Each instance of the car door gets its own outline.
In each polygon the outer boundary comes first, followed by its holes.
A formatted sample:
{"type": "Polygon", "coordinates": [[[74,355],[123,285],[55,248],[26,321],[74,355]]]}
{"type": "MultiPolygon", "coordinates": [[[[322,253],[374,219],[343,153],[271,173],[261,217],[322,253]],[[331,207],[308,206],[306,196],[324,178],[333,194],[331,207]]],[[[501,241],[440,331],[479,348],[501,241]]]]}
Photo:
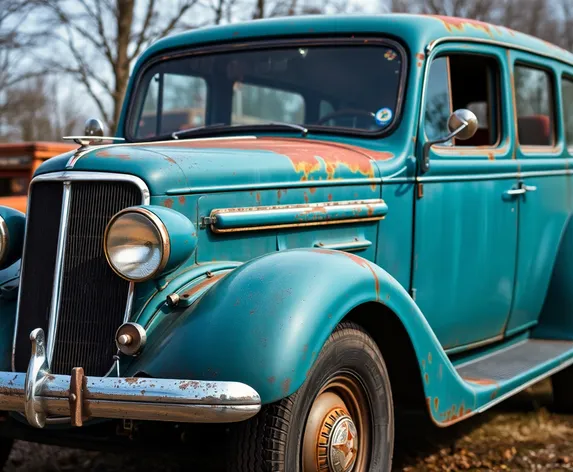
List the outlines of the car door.
{"type": "Polygon", "coordinates": [[[413,295],[444,348],[453,351],[501,339],[511,308],[516,258],[518,199],[513,193],[517,190],[517,164],[513,158],[513,124],[508,113],[512,103],[508,84],[507,51],[492,46],[451,43],[435,49],[429,60],[420,124],[418,153],[422,153],[425,142],[448,134],[447,123],[449,115],[454,109],[467,108],[475,112],[481,124],[474,137],[467,141],[454,140],[444,145],[435,145],[430,150],[430,171],[417,176],[417,198],[415,206],[415,236],[413,262],[413,295]]]}
{"type": "Polygon", "coordinates": [[[517,152],[517,158],[520,165],[520,187],[523,191],[519,198],[519,233],[514,301],[506,335],[511,335],[536,325],[546,294],[560,242],[569,214],[570,185],[567,181],[567,146],[564,142],[564,125],[571,124],[571,101],[559,99],[562,90],[573,90],[573,80],[570,75],[562,76],[560,65],[527,53],[514,51],[510,56],[514,80],[515,111],[517,152]],[[567,109],[566,120],[562,113],[562,109],[567,109]]]}

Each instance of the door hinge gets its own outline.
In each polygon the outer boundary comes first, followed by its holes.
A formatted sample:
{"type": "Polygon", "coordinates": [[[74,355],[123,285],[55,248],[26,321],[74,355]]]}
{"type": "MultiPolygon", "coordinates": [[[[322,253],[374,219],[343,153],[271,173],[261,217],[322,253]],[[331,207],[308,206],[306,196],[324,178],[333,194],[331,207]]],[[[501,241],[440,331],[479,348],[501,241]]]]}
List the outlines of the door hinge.
{"type": "Polygon", "coordinates": [[[424,188],[423,183],[418,182],[417,185],[417,198],[419,199],[423,198],[424,194],[424,188]]]}
{"type": "Polygon", "coordinates": [[[416,301],[416,294],[417,290],[415,288],[411,288],[410,291],[411,298],[415,301],[416,301]]]}
{"type": "Polygon", "coordinates": [[[216,217],[214,216],[203,216],[201,217],[200,218],[200,223],[199,225],[200,229],[206,229],[207,227],[212,225],[216,223],[216,217]]]}

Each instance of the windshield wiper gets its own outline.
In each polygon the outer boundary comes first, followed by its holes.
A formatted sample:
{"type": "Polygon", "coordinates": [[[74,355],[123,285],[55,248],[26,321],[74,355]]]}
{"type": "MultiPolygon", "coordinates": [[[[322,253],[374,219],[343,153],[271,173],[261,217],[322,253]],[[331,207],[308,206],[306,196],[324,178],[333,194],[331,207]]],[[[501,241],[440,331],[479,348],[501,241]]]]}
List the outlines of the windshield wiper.
{"type": "MultiPolygon", "coordinates": [[[[308,133],[308,129],[305,127],[301,125],[284,122],[267,122],[269,123],[264,123],[259,126],[265,126],[265,125],[272,126],[286,127],[300,131],[303,137],[305,138],[308,133]]],[[[257,126],[259,125],[250,125],[253,126],[257,126]]]]}
{"type": "Polygon", "coordinates": [[[239,129],[244,128],[250,129],[256,127],[282,127],[294,129],[300,132],[303,137],[306,137],[308,133],[308,129],[301,125],[284,122],[265,122],[267,123],[247,124],[241,124],[229,125],[225,123],[218,123],[207,125],[203,125],[191,128],[181,130],[171,133],[171,136],[174,140],[184,136],[192,135],[196,133],[215,128],[239,129]]]}
{"type": "Polygon", "coordinates": [[[179,139],[179,137],[183,135],[192,134],[196,132],[201,131],[212,128],[221,127],[227,125],[224,123],[214,123],[216,124],[205,125],[189,128],[173,132],[170,136],[174,139],[179,139]]]}

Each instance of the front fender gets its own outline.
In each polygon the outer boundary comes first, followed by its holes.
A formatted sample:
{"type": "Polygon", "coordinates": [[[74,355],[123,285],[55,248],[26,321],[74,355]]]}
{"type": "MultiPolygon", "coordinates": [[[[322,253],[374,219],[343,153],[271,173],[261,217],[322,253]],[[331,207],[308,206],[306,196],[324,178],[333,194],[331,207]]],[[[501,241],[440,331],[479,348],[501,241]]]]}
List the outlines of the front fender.
{"type": "MultiPolygon", "coordinates": [[[[200,299],[171,322],[167,329],[159,330],[162,339],[150,339],[142,354],[130,368],[132,372],[142,371],[154,377],[241,381],[251,386],[260,394],[263,403],[273,402],[295,392],[303,383],[317,355],[330,334],[349,311],[362,303],[377,302],[386,305],[401,318],[412,339],[419,359],[434,358],[437,365],[442,355],[444,371],[452,368],[431,330],[415,304],[400,284],[383,269],[353,254],[319,249],[299,249],[273,253],[248,262],[225,276],[200,299]]],[[[454,395],[459,400],[461,391],[454,395]]]]}

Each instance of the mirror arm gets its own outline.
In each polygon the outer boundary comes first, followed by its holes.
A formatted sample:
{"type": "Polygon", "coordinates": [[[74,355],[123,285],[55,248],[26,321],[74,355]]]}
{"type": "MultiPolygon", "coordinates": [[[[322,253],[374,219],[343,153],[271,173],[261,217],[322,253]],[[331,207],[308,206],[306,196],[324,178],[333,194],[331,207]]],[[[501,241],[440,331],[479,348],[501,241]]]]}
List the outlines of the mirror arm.
{"type": "Polygon", "coordinates": [[[468,126],[468,122],[464,122],[463,124],[453,131],[447,135],[443,137],[436,139],[432,141],[428,141],[424,144],[423,151],[422,161],[420,167],[421,173],[425,173],[429,170],[430,164],[430,149],[433,145],[442,143],[448,141],[456,136],[468,126]]]}

